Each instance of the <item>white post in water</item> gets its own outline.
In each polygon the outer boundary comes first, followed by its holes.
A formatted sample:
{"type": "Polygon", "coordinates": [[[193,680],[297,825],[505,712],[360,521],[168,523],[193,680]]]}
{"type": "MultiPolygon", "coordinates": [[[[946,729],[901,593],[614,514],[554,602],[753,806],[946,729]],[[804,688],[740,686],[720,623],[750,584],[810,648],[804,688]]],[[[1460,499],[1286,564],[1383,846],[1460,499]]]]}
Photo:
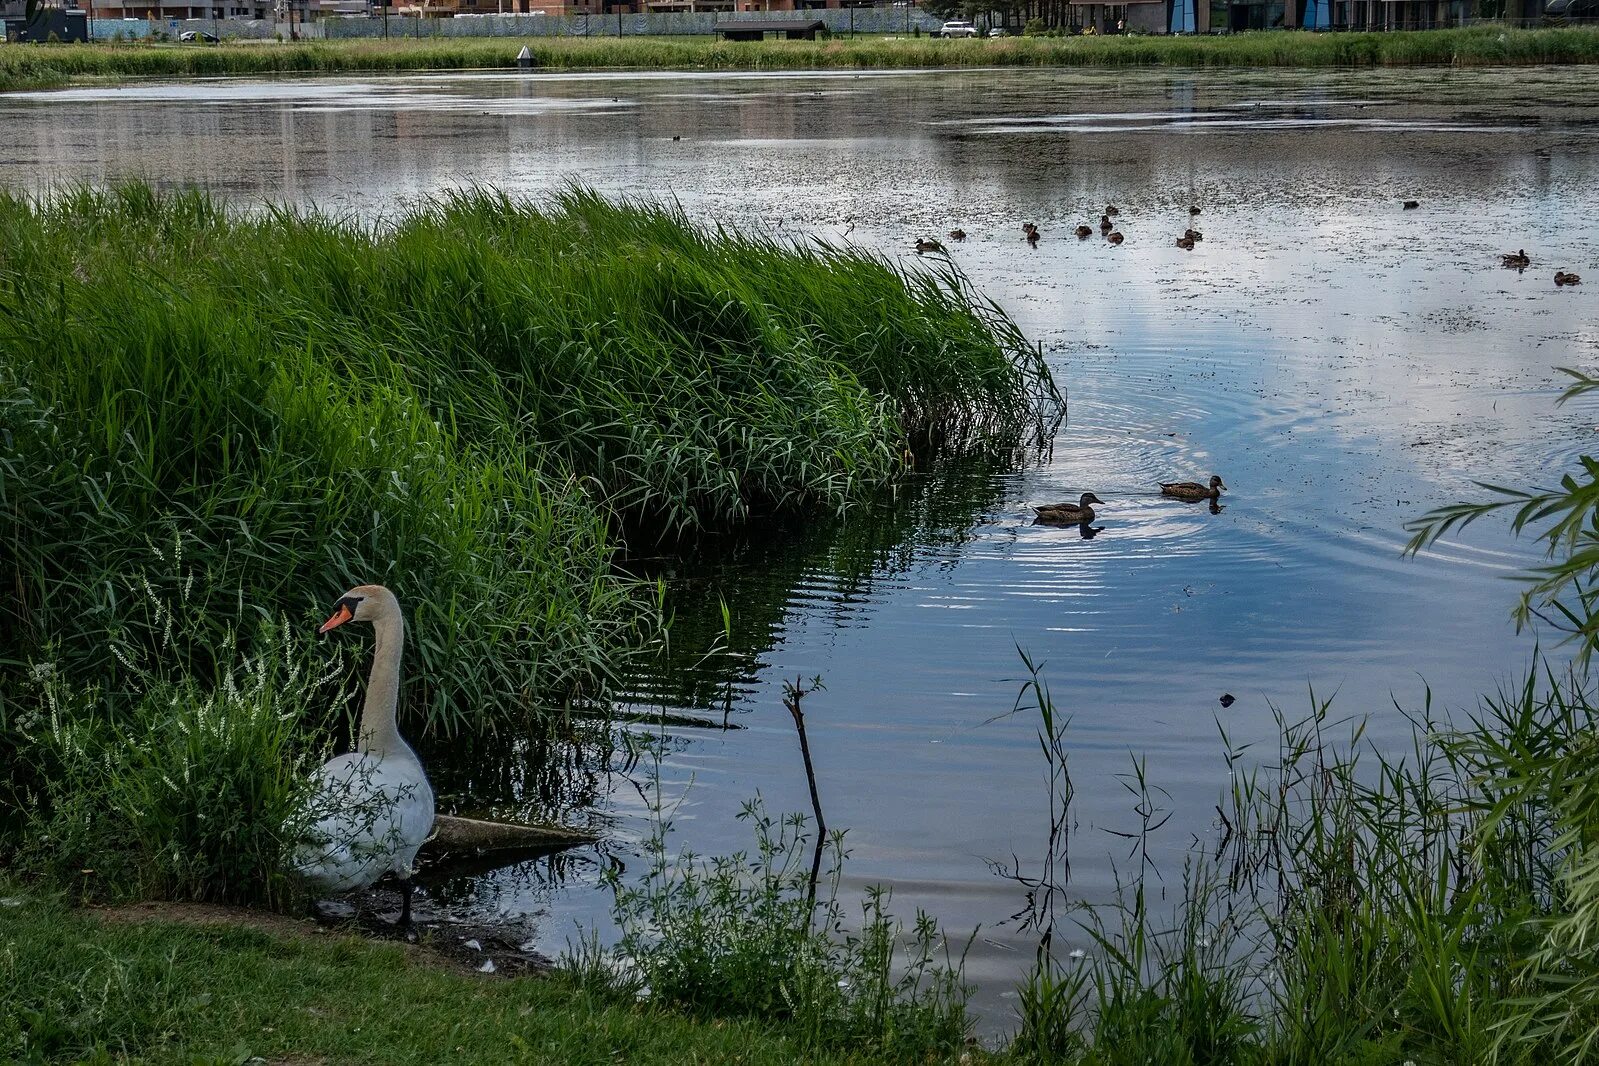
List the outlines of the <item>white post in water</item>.
{"type": "Polygon", "coordinates": [[[519,69],[526,71],[532,69],[533,65],[533,59],[532,54],[528,46],[524,45],[519,52],[516,58],[519,69]]]}

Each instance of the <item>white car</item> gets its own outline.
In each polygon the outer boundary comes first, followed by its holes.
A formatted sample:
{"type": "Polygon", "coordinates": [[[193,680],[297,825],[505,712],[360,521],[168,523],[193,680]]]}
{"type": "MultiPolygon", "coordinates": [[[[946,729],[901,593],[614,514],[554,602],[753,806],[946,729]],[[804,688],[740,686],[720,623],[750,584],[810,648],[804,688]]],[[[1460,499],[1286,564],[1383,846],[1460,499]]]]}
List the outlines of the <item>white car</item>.
{"type": "Polygon", "coordinates": [[[941,28],[941,36],[948,38],[957,37],[978,37],[978,30],[971,22],[962,20],[946,21],[941,28]]]}

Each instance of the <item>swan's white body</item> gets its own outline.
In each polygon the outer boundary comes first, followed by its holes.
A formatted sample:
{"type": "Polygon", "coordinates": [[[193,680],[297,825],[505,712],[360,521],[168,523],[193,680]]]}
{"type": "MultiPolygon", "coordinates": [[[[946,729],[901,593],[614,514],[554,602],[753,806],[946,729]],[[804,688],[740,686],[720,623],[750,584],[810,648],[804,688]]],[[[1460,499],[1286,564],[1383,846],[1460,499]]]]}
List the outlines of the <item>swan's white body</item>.
{"type": "Polygon", "coordinates": [[[409,879],[418,849],[431,833],[435,813],[433,793],[419,759],[398,733],[396,722],[400,659],[404,636],[403,620],[395,597],[383,586],[362,586],[348,592],[320,633],[351,620],[372,622],[376,636],[373,665],[362,715],[356,751],[329,760],[316,774],[316,791],[306,812],[308,831],[292,857],[295,870],[313,889],[332,894],[367,887],[391,870],[401,880],[406,902],[401,920],[409,920],[409,879]]]}
{"type": "Polygon", "coordinates": [[[369,886],[390,870],[403,879],[410,876],[418,849],[427,838],[434,823],[434,798],[423,769],[408,747],[402,753],[390,752],[380,756],[355,751],[327,762],[317,773],[317,792],[309,812],[315,819],[295,855],[296,871],[315,889],[332,895],[369,886]]]}

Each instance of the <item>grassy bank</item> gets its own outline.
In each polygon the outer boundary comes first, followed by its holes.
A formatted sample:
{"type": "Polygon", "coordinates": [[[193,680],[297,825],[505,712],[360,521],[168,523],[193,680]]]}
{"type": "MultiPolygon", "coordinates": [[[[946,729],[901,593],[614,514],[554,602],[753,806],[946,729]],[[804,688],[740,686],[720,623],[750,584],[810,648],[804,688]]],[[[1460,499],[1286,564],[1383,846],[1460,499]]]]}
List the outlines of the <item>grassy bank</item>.
{"type": "Polygon", "coordinates": [[[401,1064],[464,1063],[552,1063],[573,1064],[739,1062],[751,1064],[874,1062],[864,1056],[813,1051],[786,1029],[757,1021],[698,1022],[670,1012],[593,996],[563,979],[482,977],[422,962],[414,951],[339,937],[283,934],[227,926],[199,927],[157,922],[109,925],[40,897],[11,894],[0,907],[0,1057],[11,1062],[236,1063],[249,1061],[401,1064]]]}
{"type": "Polygon", "coordinates": [[[147,44],[103,44],[92,46],[36,46],[0,50],[0,90],[54,87],[99,79],[158,78],[516,68],[516,55],[525,44],[541,69],[754,70],[897,69],[1048,66],[1085,67],[1167,66],[1186,67],[1478,66],[1599,63],[1599,28],[1522,29],[1474,28],[1408,32],[1327,34],[1268,32],[1216,37],[1127,37],[1009,38],[997,40],[867,39],[796,42],[727,43],[711,39],[590,38],[406,39],[206,47],[147,44]]]}
{"type": "Polygon", "coordinates": [[[356,658],[303,640],[343,588],[375,580],[397,589],[409,618],[406,731],[576,740],[562,701],[603,698],[615,678],[662,637],[657,590],[622,571],[625,552],[664,553],[759,517],[845,513],[897,479],[915,455],[1013,449],[1060,400],[1039,358],[1005,318],[950,276],[910,275],[868,256],[696,228],[675,210],[570,191],[539,206],[479,192],[408,208],[380,226],[280,209],[238,214],[192,192],[166,195],[132,186],[0,202],[0,754],[0,853],[20,846],[30,866],[62,875],[91,893],[263,901],[282,899],[280,849],[293,834],[306,768],[343,729],[356,658]]]}
{"type": "Polygon", "coordinates": [[[959,942],[949,946],[929,918],[897,936],[876,896],[851,934],[835,907],[837,874],[825,880],[818,914],[805,899],[809,850],[800,819],[770,820],[753,807],[757,852],[702,862],[651,846],[651,869],[636,887],[617,885],[616,911],[635,970],[580,954],[555,978],[496,980],[457,973],[396,948],[314,935],[287,919],[238,921],[230,928],[111,924],[12,882],[0,897],[0,1055],[24,1061],[75,1061],[98,1052],[149,1062],[301,1058],[334,1062],[589,1061],[904,1062],[1271,1064],[1585,1063],[1599,1025],[1594,937],[1599,711],[1579,681],[1552,675],[1487,701],[1474,720],[1455,730],[1418,716],[1414,748],[1383,754],[1362,743],[1358,721],[1337,722],[1322,705],[1306,720],[1285,724],[1276,753],[1257,756],[1223,746],[1233,785],[1218,805],[1215,837],[1196,843],[1186,868],[1163,874],[1140,862],[1138,844],[1164,821],[1162,792],[1134,767],[1120,782],[1130,787],[1130,825],[1111,827],[1134,843],[1119,902],[1090,908],[1074,900],[1066,857],[1072,831],[1069,728],[1039,681],[1040,738],[1063,836],[1015,870],[1041,941],[1036,968],[1017,991],[1013,1039],[989,1051],[966,1048],[959,942]]]}

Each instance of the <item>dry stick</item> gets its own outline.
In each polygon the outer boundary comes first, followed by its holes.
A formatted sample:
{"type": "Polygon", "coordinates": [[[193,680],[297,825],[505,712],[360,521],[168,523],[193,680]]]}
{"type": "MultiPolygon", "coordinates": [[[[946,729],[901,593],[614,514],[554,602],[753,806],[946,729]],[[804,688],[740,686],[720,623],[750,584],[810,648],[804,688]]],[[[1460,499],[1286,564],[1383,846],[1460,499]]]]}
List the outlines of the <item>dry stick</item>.
{"type": "Polygon", "coordinates": [[[807,899],[809,907],[814,908],[826,831],[802,710],[800,704],[805,694],[819,686],[819,681],[813,684],[810,690],[804,689],[802,679],[797,678],[793,685],[785,684],[784,702],[796,725],[814,813],[816,818],[816,841],[807,899]]]}

